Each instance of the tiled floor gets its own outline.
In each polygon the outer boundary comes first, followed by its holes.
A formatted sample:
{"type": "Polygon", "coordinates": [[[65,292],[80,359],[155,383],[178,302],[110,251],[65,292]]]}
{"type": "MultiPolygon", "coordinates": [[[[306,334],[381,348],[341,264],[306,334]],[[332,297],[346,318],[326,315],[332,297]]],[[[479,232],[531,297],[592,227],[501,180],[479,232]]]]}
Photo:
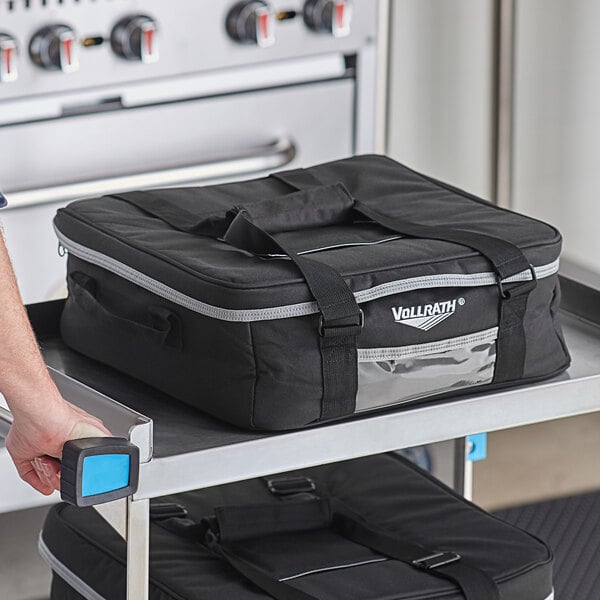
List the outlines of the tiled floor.
{"type": "MultiPolygon", "coordinates": [[[[488,460],[474,464],[475,501],[487,508],[495,508],[594,489],[600,489],[600,413],[490,434],[488,460]]],[[[0,600],[48,600],[50,576],[45,565],[36,554],[37,537],[47,509],[33,509],[0,516],[0,600]]]]}

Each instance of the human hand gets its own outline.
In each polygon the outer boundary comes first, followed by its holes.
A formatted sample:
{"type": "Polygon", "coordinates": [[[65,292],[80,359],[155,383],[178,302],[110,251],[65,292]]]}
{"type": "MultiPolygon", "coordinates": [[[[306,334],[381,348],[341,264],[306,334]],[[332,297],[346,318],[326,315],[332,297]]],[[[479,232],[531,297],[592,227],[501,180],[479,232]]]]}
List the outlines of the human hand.
{"type": "Polygon", "coordinates": [[[13,411],[14,419],[6,439],[6,446],[21,478],[44,495],[49,495],[60,488],[60,463],[55,459],[60,459],[64,443],[69,440],[90,437],[102,437],[111,435],[101,421],[59,397],[49,403],[43,414],[27,414],[13,411]]]}

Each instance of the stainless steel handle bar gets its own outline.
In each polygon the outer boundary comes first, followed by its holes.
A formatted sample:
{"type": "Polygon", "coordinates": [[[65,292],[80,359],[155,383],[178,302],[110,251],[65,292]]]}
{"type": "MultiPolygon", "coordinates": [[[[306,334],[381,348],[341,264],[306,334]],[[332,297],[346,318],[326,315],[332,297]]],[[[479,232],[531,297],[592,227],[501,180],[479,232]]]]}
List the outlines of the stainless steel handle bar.
{"type": "Polygon", "coordinates": [[[295,143],[289,138],[283,137],[270,144],[251,149],[222,159],[217,159],[197,164],[135,174],[119,176],[36,189],[11,192],[5,193],[9,209],[60,201],[67,201],[87,197],[98,196],[135,189],[163,187],[169,187],[221,178],[226,178],[278,169],[290,163],[296,155],[295,143]]]}
{"type": "Polygon", "coordinates": [[[13,417],[12,413],[8,410],[0,406],[0,438],[5,438],[11,425],[13,421],[13,417]]]}

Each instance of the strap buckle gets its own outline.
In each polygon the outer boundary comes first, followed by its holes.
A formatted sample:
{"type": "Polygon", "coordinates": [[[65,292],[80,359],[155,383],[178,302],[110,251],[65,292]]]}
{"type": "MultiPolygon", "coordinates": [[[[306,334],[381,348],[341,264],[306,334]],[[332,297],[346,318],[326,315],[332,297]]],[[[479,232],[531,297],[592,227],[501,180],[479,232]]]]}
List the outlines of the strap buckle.
{"type": "Polygon", "coordinates": [[[532,279],[524,281],[518,285],[508,290],[503,287],[502,279],[497,274],[496,281],[502,299],[506,299],[530,293],[537,285],[537,277],[534,266],[530,263],[529,270],[532,279]]]}
{"type": "Polygon", "coordinates": [[[429,570],[436,569],[440,567],[457,561],[461,559],[461,555],[454,552],[438,552],[412,561],[412,564],[418,568],[425,570],[429,570]]]}
{"type": "Polygon", "coordinates": [[[354,336],[358,336],[364,327],[365,319],[363,310],[359,308],[359,320],[358,324],[334,325],[330,325],[326,324],[321,313],[320,317],[318,330],[320,337],[354,336]]]}
{"type": "Polygon", "coordinates": [[[280,478],[267,480],[267,485],[270,492],[278,496],[286,496],[298,494],[311,493],[316,490],[316,485],[313,480],[308,477],[284,477],[280,478]]]}

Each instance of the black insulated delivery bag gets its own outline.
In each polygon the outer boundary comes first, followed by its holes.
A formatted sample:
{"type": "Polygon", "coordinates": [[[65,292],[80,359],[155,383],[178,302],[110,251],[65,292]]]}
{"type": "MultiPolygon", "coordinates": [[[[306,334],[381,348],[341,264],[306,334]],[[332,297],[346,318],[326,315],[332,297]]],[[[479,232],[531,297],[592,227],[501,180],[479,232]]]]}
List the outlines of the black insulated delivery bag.
{"type": "MultiPolygon", "coordinates": [[[[150,509],[150,600],[243,600],[274,598],[278,600],[552,600],[552,551],[537,538],[481,510],[402,457],[391,453],[221,486],[153,500],[150,509]]],[[[94,510],[59,504],[48,513],[39,544],[40,552],[53,571],[52,600],[125,600],[126,543],[94,510]]]]}
{"type": "Polygon", "coordinates": [[[62,338],[74,349],[136,377],[193,406],[242,427],[269,430],[296,428],[396,405],[483,387],[489,389],[547,378],[562,372],[570,363],[558,320],[560,296],[557,272],[562,237],[552,226],[501,208],[411,170],[386,157],[369,154],[249,181],[204,187],[124,193],[74,202],[58,212],[54,223],[61,244],[68,252],[68,296],[61,322],[62,338]]]}
{"type": "MultiPolygon", "coordinates": [[[[254,600],[271,598],[278,600],[552,600],[552,553],[546,545],[531,535],[484,512],[396,454],[370,457],[163,498],[151,504],[150,551],[150,600],[254,600]]],[[[39,544],[41,554],[54,572],[51,600],[124,600],[126,583],[126,546],[124,540],[93,510],[59,504],[48,513],[39,544]]]]}

